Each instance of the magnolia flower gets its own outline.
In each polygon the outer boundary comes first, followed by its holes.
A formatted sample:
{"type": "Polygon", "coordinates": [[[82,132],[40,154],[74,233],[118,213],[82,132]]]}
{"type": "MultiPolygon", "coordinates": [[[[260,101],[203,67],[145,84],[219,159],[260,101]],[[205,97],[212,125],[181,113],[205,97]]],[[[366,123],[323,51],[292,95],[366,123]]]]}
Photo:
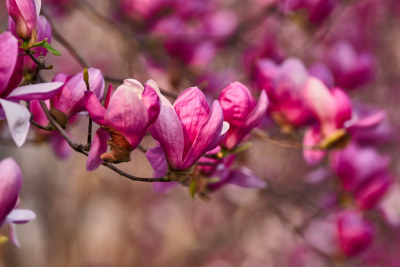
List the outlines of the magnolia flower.
{"type": "Polygon", "coordinates": [[[220,104],[222,108],[224,116],[224,120],[228,122],[230,127],[222,144],[228,149],[232,149],[254,128],[260,123],[266,112],[268,104],[268,99],[265,90],[261,92],[260,98],[257,104],[253,97],[246,86],[239,82],[234,82],[224,88],[219,97],[220,104]]]}
{"type": "MultiPolygon", "coordinates": [[[[85,105],[84,92],[88,91],[87,90],[85,82],[83,78],[83,71],[72,76],[68,76],[62,73],[56,75],[53,79],[53,81],[60,81],[64,83],[64,84],[58,94],[51,99],[51,103],[52,109],[56,110],[60,112],[62,117],[65,117],[64,120],[68,120],[70,118],[74,115],[78,113],[86,110],[85,105]]],[[[99,101],[103,98],[104,88],[104,79],[102,73],[99,69],[90,68],[88,69],[89,79],[89,84],[90,90],[96,97],[99,101]]]]}
{"type": "Polygon", "coordinates": [[[0,54],[4,55],[0,61],[0,119],[6,119],[13,139],[17,146],[22,146],[25,141],[30,125],[30,114],[26,107],[25,107],[17,103],[21,100],[27,101],[35,99],[42,100],[48,99],[55,95],[63,84],[59,82],[45,83],[32,85],[28,85],[15,88],[21,80],[21,66],[18,60],[18,48],[19,46],[17,40],[10,32],[5,32],[0,35],[0,54]]]}
{"type": "Polygon", "coordinates": [[[41,4],[41,0],[7,0],[6,2],[7,10],[10,16],[14,20],[15,24],[15,29],[18,36],[22,39],[26,40],[30,40],[33,32],[37,33],[38,16],[39,16],[41,4]]]}
{"type": "Polygon", "coordinates": [[[126,79],[122,85],[118,87],[114,94],[111,84],[103,107],[93,92],[85,92],[85,98],[86,108],[94,122],[98,123],[101,127],[96,133],[90,151],[87,164],[87,169],[91,171],[97,168],[103,160],[117,163],[131,160],[128,154],[138,146],[145,135],[157,118],[160,112],[160,103],[158,95],[153,87],[157,87],[154,81],[148,81],[145,88],[136,80],[132,79],[126,79]],[[108,142],[111,147],[111,152],[106,153],[107,147],[107,141],[111,136],[111,141],[108,142]]]}
{"type": "Polygon", "coordinates": [[[160,144],[164,151],[169,167],[174,170],[184,170],[192,167],[204,153],[215,148],[222,140],[229,127],[228,123],[223,121],[223,112],[218,101],[214,101],[211,110],[208,105],[204,94],[196,87],[189,88],[183,91],[176,100],[173,105],[161,94],[158,87],[155,83],[150,85],[154,87],[160,98],[162,104],[160,114],[150,131],[152,135],[160,144]]]}
{"type": "Polygon", "coordinates": [[[333,153],[330,161],[331,169],[339,176],[343,189],[348,192],[352,193],[358,206],[362,209],[369,209],[375,206],[378,201],[382,198],[393,181],[389,173],[389,165],[390,161],[389,157],[380,155],[377,151],[371,148],[362,148],[353,143],[341,151],[338,151],[333,153]]]}
{"type": "Polygon", "coordinates": [[[350,257],[355,255],[363,251],[370,246],[373,238],[373,229],[371,223],[362,217],[362,213],[358,211],[353,210],[349,210],[343,212],[338,215],[337,220],[337,227],[340,250],[347,256],[350,257]]]}
{"type": "Polygon", "coordinates": [[[256,63],[256,86],[261,89],[266,91],[270,102],[269,105],[269,110],[273,119],[282,125],[290,125],[298,127],[307,124],[313,119],[311,111],[307,105],[304,95],[303,88],[308,78],[308,74],[307,70],[301,61],[295,58],[287,58],[281,65],[277,66],[271,60],[261,60],[256,63]]]}
{"type": "Polygon", "coordinates": [[[16,209],[17,202],[19,193],[22,185],[22,176],[21,171],[19,167],[15,161],[11,158],[6,158],[0,162],[0,227],[8,223],[10,224],[10,237],[14,244],[19,247],[19,243],[15,233],[14,224],[26,223],[32,220],[36,217],[35,213],[29,210],[21,209],[16,209]]]}
{"type": "Polygon", "coordinates": [[[347,41],[342,40],[335,43],[328,52],[328,63],[334,75],[336,84],[341,87],[347,89],[354,89],[367,83],[375,77],[376,71],[375,60],[372,54],[368,52],[357,52],[353,46],[347,41]]]}

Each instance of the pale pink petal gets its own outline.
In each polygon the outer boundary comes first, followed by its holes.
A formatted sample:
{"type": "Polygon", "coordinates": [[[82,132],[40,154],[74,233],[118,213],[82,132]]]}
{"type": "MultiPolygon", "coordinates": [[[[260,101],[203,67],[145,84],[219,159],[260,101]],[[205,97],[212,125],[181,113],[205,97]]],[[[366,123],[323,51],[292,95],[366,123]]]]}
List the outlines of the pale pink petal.
{"type": "Polygon", "coordinates": [[[18,248],[20,248],[21,245],[20,244],[16,231],[16,225],[12,224],[10,224],[9,227],[9,236],[12,243],[18,248]]]}
{"type": "Polygon", "coordinates": [[[102,160],[100,156],[107,151],[107,146],[108,148],[107,142],[110,138],[109,133],[105,130],[101,128],[99,128],[96,132],[93,138],[87,161],[86,168],[88,171],[92,171],[96,169],[102,164],[102,160]]]}
{"type": "Polygon", "coordinates": [[[31,0],[17,0],[15,1],[23,17],[29,28],[34,29],[37,27],[37,11],[35,5],[35,1],[31,0]]]}
{"type": "Polygon", "coordinates": [[[38,17],[39,16],[41,8],[41,0],[35,0],[36,13],[38,17]]]}
{"type": "Polygon", "coordinates": [[[6,220],[11,223],[18,224],[24,224],[36,218],[36,214],[32,211],[27,209],[14,209],[7,215],[6,220]]]}
{"type": "Polygon", "coordinates": [[[56,95],[61,88],[61,86],[64,84],[60,82],[52,82],[48,83],[45,83],[29,85],[19,87],[14,89],[7,97],[7,99],[16,100],[23,100],[27,101],[36,99],[43,100],[49,99],[56,95]]]}
{"type": "Polygon", "coordinates": [[[311,149],[311,147],[317,145],[322,141],[322,137],[319,128],[314,126],[315,127],[310,127],[306,130],[303,141],[303,156],[306,162],[310,165],[315,165],[319,163],[324,157],[326,153],[325,151],[319,150],[311,149]]]}
{"type": "Polygon", "coordinates": [[[21,170],[15,161],[11,158],[6,158],[0,162],[0,223],[0,227],[5,222],[6,217],[15,206],[18,198],[18,195],[22,185],[22,175],[21,170]]]}
{"type": "Polygon", "coordinates": [[[203,154],[219,145],[219,138],[221,134],[223,127],[223,115],[221,107],[218,101],[214,101],[212,108],[209,115],[207,119],[201,127],[193,143],[191,148],[183,162],[183,169],[188,168],[195,164],[197,161],[203,154]]]}
{"type": "Polygon", "coordinates": [[[1,104],[6,116],[8,125],[12,138],[18,147],[21,147],[24,143],[28,133],[30,124],[29,119],[30,121],[30,114],[26,107],[16,103],[2,99],[0,99],[0,104],[1,104]]]}
{"type": "Polygon", "coordinates": [[[387,115],[386,111],[382,110],[374,113],[366,117],[358,118],[357,120],[357,117],[353,123],[353,118],[350,122],[349,120],[349,125],[345,125],[348,127],[346,127],[349,132],[353,134],[355,132],[360,131],[364,131],[378,126],[385,119],[387,115]]]}
{"type": "Polygon", "coordinates": [[[98,99],[94,94],[94,93],[90,91],[86,91],[84,94],[85,96],[85,100],[84,98],[86,109],[88,112],[91,119],[95,122],[100,125],[104,125],[106,124],[105,119],[105,109],[101,104],[98,99]]]}

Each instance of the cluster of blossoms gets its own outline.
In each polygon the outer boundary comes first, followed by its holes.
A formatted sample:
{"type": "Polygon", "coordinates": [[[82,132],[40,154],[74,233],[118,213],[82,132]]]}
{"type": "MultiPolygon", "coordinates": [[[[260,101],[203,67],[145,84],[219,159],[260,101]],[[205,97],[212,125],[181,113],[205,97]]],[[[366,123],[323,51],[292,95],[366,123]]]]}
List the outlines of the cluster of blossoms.
{"type": "MultiPolygon", "coordinates": [[[[143,42],[144,55],[150,67],[163,68],[159,63],[173,59],[172,67],[181,69],[179,74],[171,73],[170,83],[178,87],[175,77],[184,74],[193,77],[204,91],[195,86],[182,90],[172,104],[155,81],[149,80],[144,84],[134,79],[126,79],[115,90],[111,83],[105,92],[105,79],[100,69],[90,68],[72,75],[59,73],[48,83],[40,83],[40,70],[45,69],[44,58],[51,49],[52,30],[46,18],[39,15],[42,1],[24,0],[7,0],[7,9],[10,17],[8,30],[0,34],[0,54],[5,55],[0,61],[0,120],[6,120],[12,137],[17,146],[22,146],[27,137],[31,122],[38,126],[35,133],[42,139],[49,140],[55,154],[61,158],[68,158],[73,148],[88,155],[86,169],[93,172],[101,165],[111,166],[131,160],[131,152],[138,148],[146,135],[151,135],[156,142],[156,146],[146,150],[146,156],[153,169],[154,189],[158,192],[165,192],[174,186],[181,184],[189,187],[191,193],[203,197],[227,184],[250,188],[265,188],[267,183],[246,167],[235,164],[236,155],[248,147],[245,141],[251,131],[267,120],[273,121],[284,136],[292,137],[299,132],[304,132],[301,144],[304,161],[311,167],[309,182],[322,183],[330,178],[334,184],[319,205],[328,215],[324,215],[320,223],[328,225],[333,237],[330,248],[323,252],[330,255],[351,257],[361,253],[371,246],[376,233],[371,214],[382,217],[379,210],[384,196],[396,180],[390,169],[390,157],[378,152],[378,146],[388,141],[387,115],[385,111],[352,101],[348,93],[370,84],[378,75],[379,64],[372,51],[372,38],[359,27],[346,31],[333,31],[325,41],[315,47],[316,54],[307,61],[291,55],[280,46],[275,35],[267,32],[257,42],[246,44],[240,59],[241,68],[233,74],[245,73],[246,78],[240,79],[255,89],[252,93],[242,82],[225,82],[230,72],[213,71],[209,66],[223,49],[233,42],[243,42],[237,35],[242,32],[237,14],[214,1],[151,0],[116,0],[116,10],[123,15],[115,19],[117,23],[126,20],[136,25],[137,38],[143,42]],[[90,125],[88,145],[77,148],[73,146],[60,128],[67,131],[81,116],[87,116],[98,125],[92,141],[90,125]],[[350,37],[349,31],[360,38],[350,37]],[[258,101],[253,97],[253,93],[258,95],[258,101]],[[165,54],[154,52],[162,49],[165,54]],[[313,62],[307,67],[304,62],[313,62]]],[[[36,217],[29,211],[16,209],[21,182],[21,170],[11,158],[0,161],[0,224],[26,222],[36,217]]],[[[324,24],[331,14],[345,4],[332,0],[283,0],[264,4],[263,10],[273,10],[284,16],[293,17],[300,16],[307,27],[317,27],[324,24]]],[[[359,14],[376,6],[372,0],[369,5],[357,5],[343,16],[350,25],[362,24],[366,19],[359,14]]],[[[10,237],[17,243],[13,231],[10,237]]],[[[63,5],[68,6],[69,1],[63,1],[63,5]]]]}

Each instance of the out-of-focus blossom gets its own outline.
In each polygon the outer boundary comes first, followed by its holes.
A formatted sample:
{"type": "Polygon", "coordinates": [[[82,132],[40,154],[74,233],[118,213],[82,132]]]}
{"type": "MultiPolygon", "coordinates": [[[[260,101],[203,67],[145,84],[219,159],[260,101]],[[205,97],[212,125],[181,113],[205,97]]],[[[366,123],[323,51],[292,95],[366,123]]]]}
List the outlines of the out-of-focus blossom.
{"type": "Polygon", "coordinates": [[[158,89],[156,83],[151,80],[148,81],[145,88],[136,80],[132,79],[126,79],[122,85],[118,87],[114,94],[111,84],[108,92],[104,108],[101,104],[96,96],[93,92],[85,92],[86,108],[91,118],[102,127],[96,133],[87,163],[87,169],[91,171],[97,168],[103,160],[116,163],[130,160],[130,152],[137,147],[149,129],[156,120],[160,112],[160,101],[154,87],[158,89]],[[107,141],[111,136],[111,141],[108,142],[111,148],[111,152],[104,153],[107,148],[107,141]]]}
{"type": "Polygon", "coordinates": [[[337,220],[337,226],[340,249],[347,257],[351,257],[356,255],[362,252],[369,247],[372,241],[373,237],[373,228],[370,222],[363,218],[361,212],[353,210],[349,210],[343,212],[338,215],[337,220]]]}
{"type": "MultiPolygon", "coordinates": [[[[54,109],[61,113],[63,118],[65,115],[65,120],[67,120],[77,113],[85,110],[84,92],[88,91],[87,90],[85,82],[83,78],[83,72],[79,72],[79,73],[72,76],[68,76],[62,73],[56,75],[53,79],[53,81],[59,81],[64,83],[64,84],[58,94],[51,99],[51,103],[52,109],[54,109]]],[[[89,68],[88,70],[90,91],[95,95],[98,100],[102,100],[104,91],[104,79],[102,73],[99,69],[89,68]]]]}
{"type": "Polygon", "coordinates": [[[309,21],[314,24],[318,25],[325,21],[330,14],[334,8],[336,4],[336,0],[280,0],[278,2],[283,12],[288,13],[301,9],[305,9],[307,13],[309,21]]]}
{"type": "Polygon", "coordinates": [[[237,146],[242,139],[254,128],[258,126],[266,112],[268,104],[268,99],[265,90],[261,92],[260,98],[257,104],[255,100],[246,86],[239,82],[234,82],[224,88],[219,97],[220,104],[222,108],[224,116],[224,120],[229,123],[230,127],[222,144],[228,149],[232,149],[237,146]]]}
{"type": "Polygon", "coordinates": [[[358,52],[348,41],[342,40],[335,43],[328,52],[328,64],[334,75],[336,85],[337,85],[345,89],[355,89],[371,81],[376,76],[376,67],[375,60],[372,54],[368,52],[358,52]]]}
{"type": "MultiPolygon", "coordinates": [[[[22,186],[22,175],[21,170],[15,161],[11,158],[6,158],[0,162],[0,227],[6,223],[15,224],[19,224],[26,223],[32,220],[36,217],[35,213],[29,210],[21,209],[16,208],[18,197],[20,191],[22,186]]],[[[20,246],[18,240],[16,237],[15,230],[13,225],[11,225],[10,233],[10,237],[13,242],[16,246],[20,246]]]]}
{"type": "Polygon", "coordinates": [[[375,150],[371,148],[361,148],[353,143],[345,149],[341,151],[334,152],[331,159],[331,168],[339,177],[344,190],[352,194],[359,208],[366,210],[374,207],[387,191],[393,180],[388,170],[389,164],[389,157],[382,156],[375,150]]]}
{"type": "Polygon", "coordinates": [[[326,87],[331,88],[334,86],[334,79],[332,74],[328,67],[323,63],[319,62],[315,62],[308,68],[309,75],[319,79],[320,80],[324,83],[326,87]]]}
{"type": "Polygon", "coordinates": [[[273,63],[267,60],[260,61],[256,66],[258,75],[257,86],[260,90],[265,89],[267,93],[270,103],[269,109],[273,118],[281,124],[289,124],[295,126],[301,126],[307,124],[313,119],[311,111],[308,107],[304,97],[303,88],[308,77],[308,73],[305,67],[300,60],[293,58],[288,58],[274,70],[273,63]]]}
{"type": "Polygon", "coordinates": [[[9,32],[0,33],[0,54],[4,55],[0,60],[0,119],[7,119],[8,126],[13,139],[17,146],[22,146],[25,141],[30,125],[30,114],[26,107],[19,105],[19,101],[22,100],[27,101],[35,99],[43,100],[48,99],[55,95],[62,85],[62,83],[56,82],[22,86],[15,88],[19,83],[22,77],[21,69],[22,63],[18,59],[18,42],[14,36],[9,32]]]}
{"type": "Polygon", "coordinates": [[[30,40],[33,32],[37,33],[38,20],[38,16],[40,12],[41,2],[40,0],[7,0],[6,3],[8,13],[15,23],[15,29],[17,34],[21,39],[26,40],[30,40]]]}
{"type": "MultiPolygon", "coordinates": [[[[154,85],[160,97],[162,104],[160,114],[150,131],[152,135],[160,144],[163,150],[156,149],[164,153],[170,170],[185,170],[191,168],[199,159],[203,154],[219,145],[224,137],[230,125],[223,121],[223,112],[218,101],[214,101],[212,108],[210,109],[203,93],[196,87],[188,88],[180,94],[173,105],[161,94],[157,86],[154,85]]],[[[147,152],[147,157],[151,164],[154,153],[148,154],[147,152]]]]}

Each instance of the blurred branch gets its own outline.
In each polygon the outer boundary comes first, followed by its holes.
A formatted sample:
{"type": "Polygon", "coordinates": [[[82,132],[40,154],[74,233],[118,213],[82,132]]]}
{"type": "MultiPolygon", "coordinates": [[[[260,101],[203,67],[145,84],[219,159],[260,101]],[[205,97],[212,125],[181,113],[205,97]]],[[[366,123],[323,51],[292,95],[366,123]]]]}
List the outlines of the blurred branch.
{"type": "MultiPolygon", "coordinates": [[[[68,134],[58,123],[51,115],[44,101],[41,100],[40,103],[42,108],[51,124],[59,131],[62,136],[67,142],[72,149],[88,157],[88,153],[85,149],[86,145],[76,142],[71,139],[68,134]]],[[[134,181],[149,182],[171,182],[171,177],[167,176],[155,178],[146,178],[134,176],[127,173],[114,166],[113,164],[103,161],[102,164],[120,175],[134,181]]]]}

